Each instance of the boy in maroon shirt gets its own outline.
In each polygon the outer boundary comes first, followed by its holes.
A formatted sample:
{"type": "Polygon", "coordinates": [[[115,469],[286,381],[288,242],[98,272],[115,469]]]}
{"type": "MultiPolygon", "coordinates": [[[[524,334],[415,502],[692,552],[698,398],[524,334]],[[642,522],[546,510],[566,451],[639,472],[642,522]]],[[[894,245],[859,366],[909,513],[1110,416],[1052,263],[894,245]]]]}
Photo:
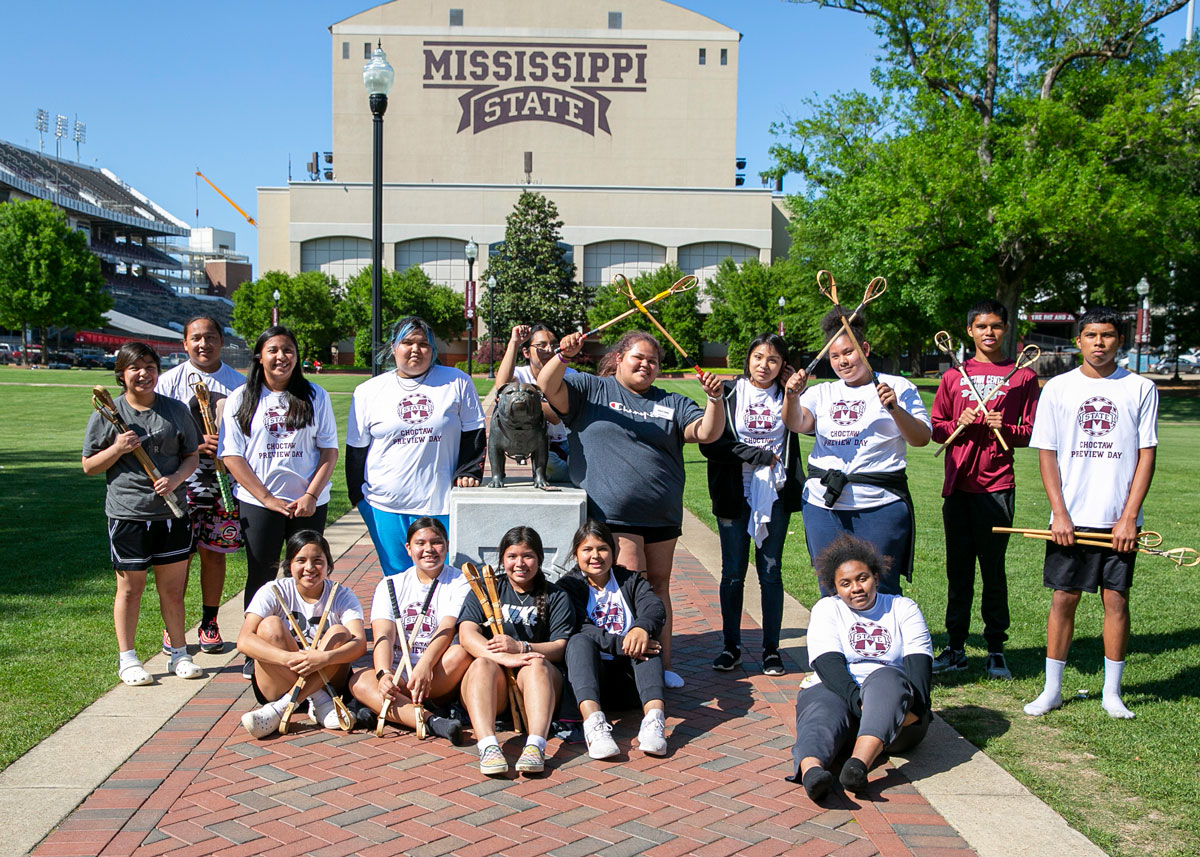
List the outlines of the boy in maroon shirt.
{"type": "Polygon", "coordinates": [[[1008,328],[1007,308],[995,300],[982,300],[967,313],[967,331],[975,345],[975,355],[963,364],[991,412],[985,417],[960,372],[953,368],[942,376],[931,412],[933,441],[942,443],[961,425],[966,427],[946,450],[943,515],[945,533],[948,588],[945,621],[949,637],[947,648],[933,661],[933,673],[967,669],[967,660],[964,649],[970,625],[976,559],[982,580],[981,610],[988,653],[985,671],[992,678],[1012,678],[1003,654],[1010,619],[1005,564],[1008,535],[991,533],[994,526],[1012,527],[1015,487],[1012,451],[1003,451],[991,429],[998,429],[1010,447],[1028,447],[1039,389],[1036,373],[1026,367],[1017,371],[990,402],[987,397],[1002,382],[1015,363],[1003,355],[1003,340],[1008,328]]]}

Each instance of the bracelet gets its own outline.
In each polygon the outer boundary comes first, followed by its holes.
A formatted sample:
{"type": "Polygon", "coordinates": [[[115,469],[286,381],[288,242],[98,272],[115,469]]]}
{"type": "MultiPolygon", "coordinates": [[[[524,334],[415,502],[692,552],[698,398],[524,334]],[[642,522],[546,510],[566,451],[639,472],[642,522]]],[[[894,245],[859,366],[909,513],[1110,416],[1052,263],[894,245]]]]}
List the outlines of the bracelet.
{"type": "Polygon", "coordinates": [[[569,366],[569,360],[564,357],[562,351],[556,352],[556,357],[564,364],[569,366]]]}
{"type": "Polygon", "coordinates": [[[714,403],[722,401],[722,397],[719,396],[715,397],[706,394],[709,401],[714,403]]]}
{"type": "Polygon", "coordinates": [[[532,645],[527,641],[523,641],[523,653],[527,654],[532,652],[532,645]]]}
{"type": "Polygon", "coordinates": [[[314,501],[318,499],[318,496],[310,491],[305,490],[307,491],[304,492],[305,495],[313,497],[314,501]]]}

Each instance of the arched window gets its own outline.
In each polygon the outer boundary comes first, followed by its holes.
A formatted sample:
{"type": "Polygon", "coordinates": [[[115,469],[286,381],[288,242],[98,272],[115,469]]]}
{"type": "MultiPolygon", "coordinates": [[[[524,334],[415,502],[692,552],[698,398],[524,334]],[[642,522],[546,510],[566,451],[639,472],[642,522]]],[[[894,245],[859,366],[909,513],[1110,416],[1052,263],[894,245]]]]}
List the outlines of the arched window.
{"type": "Polygon", "coordinates": [[[344,236],[311,239],[301,244],[301,271],[320,271],[335,278],[340,282],[344,282],[371,264],[371,242],[366,239],[344,236]]]}
{"type": "Polygon", "coordinates": [[[611,241],[587,245],[584,252],[584,284],[593,286],[609,284],[617,274],[622,274],[631,280],[640,274],[654,271],[665,264],[665,247],[645,242],[631,241],[611,241]]]}
{"type": "Polygon", "coordinates": [[[451,287],[462,293],[467,277],[468,267],[465,255],[466,239],[436,238],[422,238],[397,243],[395,247],[395,271],[402,272],[413,266],[420,266],[434,283],[451,287]]]}
{"type": "Polygon", "coordinates": [[[718,267],[725,258],[731,258],[739,266],[747,260],[759,258],[759,252],[757,248],[742,244],[722,242],[703,242],[680,247],[678,251],[678,265],[682,272],[695,275],[702,283],[716,274],[718,267]]]}

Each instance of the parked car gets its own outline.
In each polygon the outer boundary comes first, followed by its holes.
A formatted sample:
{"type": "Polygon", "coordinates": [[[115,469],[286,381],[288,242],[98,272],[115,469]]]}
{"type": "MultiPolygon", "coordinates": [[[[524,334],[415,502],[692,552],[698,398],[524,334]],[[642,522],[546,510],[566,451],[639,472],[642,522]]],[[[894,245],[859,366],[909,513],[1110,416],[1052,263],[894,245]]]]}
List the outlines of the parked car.
{"type": "Polygon", "coordinates": [[[1189,355],[1180,355],[1178,361],[1171,359],[1163,359],[1153,365],[1149,370],[1155,374],[1175,375],[1177,365],[1179,374],[1200,374],[1200,361],[1189,355]]]}
{"type": "Polygon", "coordinates": [[[167,355],[161,362],[161,367],[163,371],[169,369],[187,362],[188,357],[186,352],[174,352],[167,355]]]}
{"type": "Polygon", "coordinates": [[[76,348],[73,352],[75,365],[84,368],[93,368],[100,367],[104,352],[98,348],[88,348],[76,348]]]}

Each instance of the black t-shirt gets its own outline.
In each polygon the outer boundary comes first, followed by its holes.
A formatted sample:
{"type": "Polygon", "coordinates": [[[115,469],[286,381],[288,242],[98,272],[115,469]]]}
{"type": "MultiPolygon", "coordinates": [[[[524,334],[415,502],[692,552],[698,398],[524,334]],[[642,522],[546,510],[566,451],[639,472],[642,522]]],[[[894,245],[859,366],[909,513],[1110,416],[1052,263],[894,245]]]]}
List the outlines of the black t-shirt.
{"type": "MultiPolygon", "coordinates": [[[[547,583],[546,592],[547,622],[539,629],[538,625],[537,596],[533,594],[521,595],[510,586],[505,576],[498,581],[498,594],[503,616],[503,632],[521,642],[539,643],[550,642],[568,638],[575,629],[574,609],[567,594],[553,583],[547,583]]],[[[479,625],[486,635],[488,631],[482,608],[477,598],[472,594],[467,597],[459,617],[459,622],[471,621],[479,625]]]]}

